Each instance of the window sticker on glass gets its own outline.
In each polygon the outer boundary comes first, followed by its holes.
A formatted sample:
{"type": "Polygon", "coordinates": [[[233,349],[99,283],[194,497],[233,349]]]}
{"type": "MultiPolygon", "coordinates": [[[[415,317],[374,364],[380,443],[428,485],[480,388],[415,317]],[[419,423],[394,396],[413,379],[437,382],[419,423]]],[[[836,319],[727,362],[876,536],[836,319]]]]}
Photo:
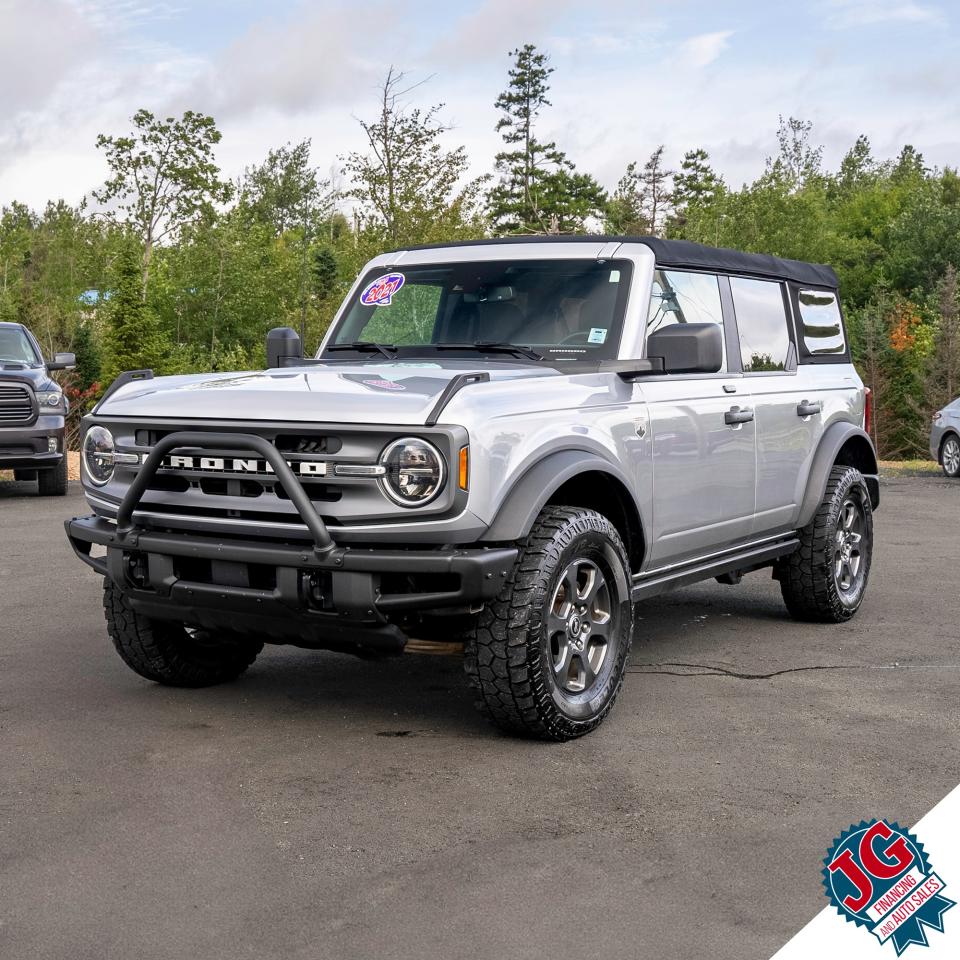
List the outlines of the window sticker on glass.
{"type": "Polygon", "coordinates": [[[620,270],[611,270],[609,276],[609,282],[616,283],[620,281],[620,270]]]}
{"type": "Polygon", "coordinates": [[[406,277],[401,273],[390,273],[379,277],[366,286],[360,297],[360,302],[367,306],[387,306],[391,304],[392,298],[403,285],[406,277]]]}
{"type": "Polygon", "coordinates": [[[604,344],[607,336],[607,328],[591,328],[588,337],[588,343],[593,344],[604,344]]]}

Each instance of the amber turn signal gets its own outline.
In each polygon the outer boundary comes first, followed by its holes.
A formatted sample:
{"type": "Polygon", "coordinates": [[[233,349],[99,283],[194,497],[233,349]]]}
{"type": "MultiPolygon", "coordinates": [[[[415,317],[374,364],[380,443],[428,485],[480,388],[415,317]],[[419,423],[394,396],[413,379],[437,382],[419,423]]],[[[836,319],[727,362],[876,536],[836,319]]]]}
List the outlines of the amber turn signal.
{"type": "Polygon", "coordinates": [[[468,490],[469,464],[469,459],[468,446],[462,446],[459,452],[459,488],[464,491],[468,490]]]}

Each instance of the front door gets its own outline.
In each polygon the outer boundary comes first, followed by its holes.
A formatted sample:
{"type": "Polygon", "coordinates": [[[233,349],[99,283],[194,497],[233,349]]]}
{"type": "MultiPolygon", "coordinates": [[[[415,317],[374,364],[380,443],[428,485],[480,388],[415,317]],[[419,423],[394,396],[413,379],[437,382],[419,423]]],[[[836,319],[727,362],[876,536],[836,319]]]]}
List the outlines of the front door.
{"type": "MultiPolygon", "coordinates": [[[[756,425],[753,418],[753,401],[735,356],[728,364],[729,350],[725,344],[723,368],[718,374],[668,375],[643,379],[643,394],[648,404],[653,452],[652,532],[648,567],[659,567],[718,552],[750,536],[755,505],[756,453],[756,425]]],[[[648,320],[648,335],[670,323],[723,323],[720,280],[716,275],[682,271],[656,270],[648,320]]]]}

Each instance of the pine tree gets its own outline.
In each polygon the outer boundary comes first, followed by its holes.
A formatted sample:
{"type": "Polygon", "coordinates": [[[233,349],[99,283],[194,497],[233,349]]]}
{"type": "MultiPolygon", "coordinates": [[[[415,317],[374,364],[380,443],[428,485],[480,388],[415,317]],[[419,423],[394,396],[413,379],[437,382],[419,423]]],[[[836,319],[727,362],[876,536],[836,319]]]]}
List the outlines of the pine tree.
{"type": "Polygon", "coordinates": [[[102,359],[100,347],[96,341],[91,321],[85,320],[78,323],[74,331],[71,348],[75,355],[76,363],[73,377],[74,385],[80,390],[86,390],[100,381],[102,370],[102,359]]]}
{"type": "Polygon", "coordinates": [[[637,169],[637,164],[634,160],[628,164],[625,173],[619,180],[613,195],[607,202],[604,213],[606,232],[616,235],[635,236],[647,235],[651,230],[643,209],[643,186],[640,173],[637,169]]]}
{"type": "Polygon", "coordinates": [[[114,263],[114,287],[109,300],[105,341],[104,383],[109,384],[116,376],[127,370],[159,367],[163,357],[163,350],[156,317],[142,299],[142,259],[134,245],[128,242],[121,249],[114,263]]]}
{"type": "Polygon", "coordinates": [[[957,270],[951,263],[946,270],[937,288],[937,307],[938,317],[934,338],[934,348],[930,358],[931,364],[931,381],[929,393],[931,411],[955,399],[960,391],[960,294],[957,270]]]}
{"type": "Polygon", "coordinates": [[[710,164],[708,152],[702,148],[686,151],[681,164],[680,171],[674,175],[671,202],[674,209],[673,215],[670,219],[671,233],[680,230],[687,219],[687,211],[692,206],[708,205],[714,201],[723,189],[723,180],[715,172],[710,164]]]}
{"type": "Polygon", "coordinates": [[[553,70],[549,65],[549,58],[530,43],[509,53],[515,64],[508,72],[509,86],[494,102],[501,115],[496,128],[509,149],[496,154],[496,169],[500,177],[499,183],[491,190],[488,199],[490,217],[500,233],[554,233],[581,230],[588,218],[598,215],[605,201],[604,191],[592,176],[575,172],[575,167],[553,141],[544,143],[537,140],[535,124],[543,108],[550,105],[548,79],[553,70]]]}
{"type": "Polygon", "coordinates": [[[642,187],[642,212],[649,226],[649,232],[654,235],[659,235],[669,210],[670,198],[670,180],[674,175],[674,171],[665,169],[663,161],[664,146],[660,145],[651,155],[645,164],[640,176],[642,187]]]}

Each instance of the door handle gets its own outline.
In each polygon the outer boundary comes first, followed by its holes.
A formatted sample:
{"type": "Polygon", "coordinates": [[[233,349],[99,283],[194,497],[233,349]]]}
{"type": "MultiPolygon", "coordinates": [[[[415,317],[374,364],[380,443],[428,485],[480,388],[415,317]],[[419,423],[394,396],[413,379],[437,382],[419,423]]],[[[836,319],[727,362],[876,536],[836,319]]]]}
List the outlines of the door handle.
{"type": "Polygon", "coordinates": [[[801,417],[806,417],[816,415],[822,411],[822,401],[809,401],[805,399],[798,404],[796,409],[797,415],[801,417]]]}
{"type": "Polygon", "coordinates": [[[724,413],[724,422],[728,425],[736,425],[753,421],[754,419],[754,411],[749,408],[741,408],[738,406],[734,406],[724,413]]]}

